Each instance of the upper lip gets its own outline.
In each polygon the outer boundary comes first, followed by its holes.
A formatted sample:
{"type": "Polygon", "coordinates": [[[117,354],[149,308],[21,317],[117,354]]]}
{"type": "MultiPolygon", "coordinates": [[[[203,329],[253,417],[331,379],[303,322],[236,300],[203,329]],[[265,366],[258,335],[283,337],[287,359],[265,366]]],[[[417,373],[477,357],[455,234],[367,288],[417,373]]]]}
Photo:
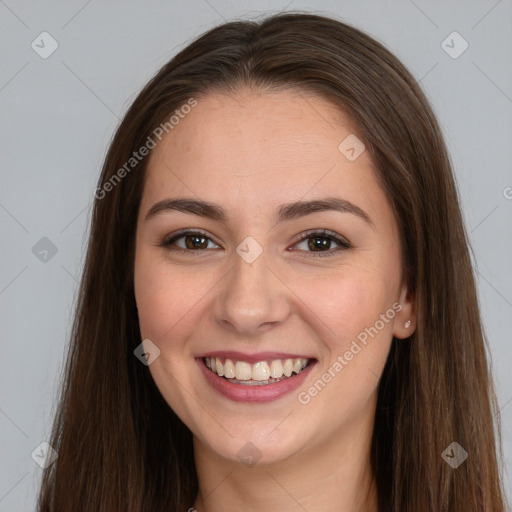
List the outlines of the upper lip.
{"type": "Polygon", "coordinates": [[[313,360],[314,357],[301,354],[293,354],[281,352],[272,352],[268,351],[266,352],[252,353],[250,354],[237,351],[227,350],[222,350],[220,351],[213,351],[197,356],[203,358],[208,357],[229,359],[239,361],[244,361],[252,364],[263,361],[282,359],[296,359],[300,358],[313,360]]]}

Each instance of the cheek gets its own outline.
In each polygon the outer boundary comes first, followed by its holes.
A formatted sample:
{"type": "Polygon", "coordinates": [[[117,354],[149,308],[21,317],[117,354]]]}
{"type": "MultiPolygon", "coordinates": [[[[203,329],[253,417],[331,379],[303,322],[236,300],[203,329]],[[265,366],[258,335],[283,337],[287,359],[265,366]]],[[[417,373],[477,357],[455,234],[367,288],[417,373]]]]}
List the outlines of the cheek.
{"type": "Polygon", "coordinates": [[[190,338],[200,323],[204,321],[211,303],[212,294],[223,273],[215,272],[214,268],[199,270],[194,265],[184,264],[170,264],[165,254],[155,255],[154,249],[142,247],[136,258],[134,279],[140,329],[142,338],[149,338],[157,344],[163,352],[176,354],[177,350],[182,350],[186,340],[190,338]]]}
{"type": "Polygon", "coordinates": [[[197,293],[183,272],[171,272],[170,266],[150,256],[142,249],[136,258],[134,280],[140,327],[142,336],[162,342],[170,332],[191,309],[196,297],[197,293]]]}
{"type": "Polygon", "coordinates": [[[321,394],[323,398],[318,403],[318,408],[327,403],[337,412],[332,414],[342,423],[346,418],[359,415],[364,411],[375,392],[391,346],[394,313],[393,300],[387,286],[387,280],[385,276],[361,268],[359,272],[352,267],[350,274],[327,280],[310,292],[311,304],[317,304],[315,312],[322,320],[323,324],[327,326],[322,336],[322,341],[327,349],[326,358],[322,362],[318,378],[324,383],[315,382],[312,388],[303,391],[312,397],[321,394]]]}
{"type": "Polygon", "coordinates": [[[312,281],[302,279],[302,284],[296,291],[299,296],[321,322],[325,330],[325,340],[334,349],[348,343],[367,327],[373,325],[386,310],[391,307],[392,299],[386,275],[376,270],[371,270],[366,266],[359,266],[351,265],[344,270],[330,272],[328,276],[317,278],[312,281]]]}

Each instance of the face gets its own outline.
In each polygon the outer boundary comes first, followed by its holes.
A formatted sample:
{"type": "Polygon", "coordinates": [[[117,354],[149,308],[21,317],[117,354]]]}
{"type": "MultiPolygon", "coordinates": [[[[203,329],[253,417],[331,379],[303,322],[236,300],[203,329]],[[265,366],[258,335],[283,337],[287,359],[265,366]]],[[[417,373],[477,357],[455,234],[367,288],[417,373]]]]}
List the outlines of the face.
{"type": "Polygon", "coordinates": [[[327,445],[335,439],[373,421],[378,383],[393,337],[404,338],[414,331],[414,310],[402,281],[398,228],[389,203],[376,180],[376,173],[368,150],[364,150],[354,124],[330,102],[310,94],[288,91],[258,93],[242,90],[235,95],[211,94],[197,99],[197,104],[154,149],[147,170],[136,233],[135,290],[142,339],[148,352],[158,354],[148,367],[163,397],[192,432],[197,443],[216,457],[236,461],[258,458],[261,463],[275,463],[327,445]]]}

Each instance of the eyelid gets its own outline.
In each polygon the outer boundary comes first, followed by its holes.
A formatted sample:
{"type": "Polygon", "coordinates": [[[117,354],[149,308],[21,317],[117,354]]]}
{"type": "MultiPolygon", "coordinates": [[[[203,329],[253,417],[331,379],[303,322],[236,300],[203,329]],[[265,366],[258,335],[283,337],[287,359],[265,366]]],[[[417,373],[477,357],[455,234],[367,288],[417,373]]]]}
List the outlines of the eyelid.
{"type": "MultiPolygon", "coordinates": [[[[217,245],[221,247],[221,244],[217,243],[214,238],[211,234],[199,228],[184,228],[165,237],[160,245],[165,247],[170,245],[177,240],[185,236],[192,235],[201,235],[210,240],[217,245]]],[[[177,247],[178,248],[173,248],[173,250],[191,253],[196,252],[206,252],[206,250],[200,251],[195,251],[191,249],[184,249],[177,247]]]]}
{"type": "Polygon", "coordinates": [[[332,238],[342,245],[346,245],[347,247],[351,245],[349,241],[344,237],[333,231],[321,228],[319,229],[313,229],[302,232],[299,236],[299,241],[302,241],[308,238],[311,238],[315,236],[320,237],[332,238]]]}
{"type": "Polygon", "coordinates": [[[299,235],[299,240],[295,242],[292,246],[294,246],[301,242],[310,238],[329,238],[338,244],[338,247],[324,251],[307,251],[292,249],[306,258],[313,257],[330,257],[348,249],[352,248],[352,244],[344,237],[333,231],[321,228],[322,229],[314,229],[305,231],[299,235]]]}

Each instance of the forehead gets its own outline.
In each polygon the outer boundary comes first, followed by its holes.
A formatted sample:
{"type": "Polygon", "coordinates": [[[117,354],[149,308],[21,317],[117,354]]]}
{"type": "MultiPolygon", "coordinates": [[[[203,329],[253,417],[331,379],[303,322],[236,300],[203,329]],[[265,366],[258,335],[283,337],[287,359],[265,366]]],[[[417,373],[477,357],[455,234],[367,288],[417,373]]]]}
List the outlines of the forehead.
{"type": "Polygon", "coordinates": [[[317,160],[327,150],[328,154],[339,156],[338,145],[342,137],[357,131],[349,117],[333,104],[325,99],[308,93],[291,90],[268,92],[254,92],[244,90],[231,94],[208,94],[197,99],[197,105],[174,126],[172,130],[153,151],[153,158],[172,151],[178,157],[194,158],[199,161],[215,156],[217,161],[227,156],[246,157],[263,150],[269,159],[286,151],[288,159],[299,160],[306,155],[317,160]]]}
{"type": "Polygon", "coordinates": [[[267,202],[274,203],[329,195],[351,196],[363,204],[383,198],[375,179],[374,166],[368,151],[364,151],[356,160],[349,160],[339,145],[346,140],[362,140],[359,131],[349,117],[330,101],[310,93],[293,90],[258,92],[243,90],[233,94],[215,93],[196,98],[198,104],[155,146],[148,166],[144,196],[155,200],[174,195],[198,196],[202,199],[228,203],[238,210],[242,204],[248,208],[256,201],[260,206],[267,202]]]}

